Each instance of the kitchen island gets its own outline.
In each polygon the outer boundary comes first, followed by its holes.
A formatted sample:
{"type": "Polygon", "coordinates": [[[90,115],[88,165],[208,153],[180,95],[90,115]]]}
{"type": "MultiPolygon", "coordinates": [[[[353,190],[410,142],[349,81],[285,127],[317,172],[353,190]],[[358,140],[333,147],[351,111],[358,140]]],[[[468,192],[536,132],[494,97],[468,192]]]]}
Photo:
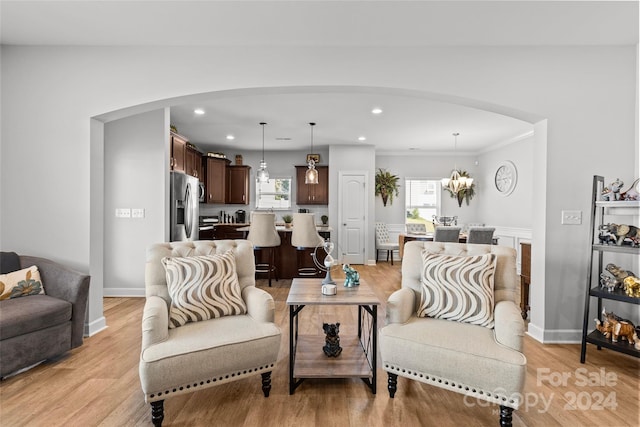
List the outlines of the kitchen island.
{"type": "MultiPolygon", "coordinates": [[[[291,239],[293,228],[288,228],[283,225],[276,225],[276,229],[279,234],[281,241],[281,245],[275,248],[275,263],[277,271],[277,277],[280,279],[291,279],[297,277],[297,250],[291,243],[291,239]]],[[[237,239],[246,239],[249,231],[249,224],[206,224],[207,230],[201,230],[200,237],[201,240],[237,239]]],[[[325,240],[330,238],[332,229],[328,226],[319,225],[316,228],[318,232],[325,240]]],[[[256,263],[266,262],[267,251],[262,251],[265,253],[257,252],[256,259],[256,263]]],[[[313,249],[304,250],[304,257],[308,258],[311,262],[313,249]]],[[[321,263],[324,258],[325,254],[323,250],[320,250],[318,256],[321,263]]],[[[324,277],[324,274],[317,276],[324,277]]]]}

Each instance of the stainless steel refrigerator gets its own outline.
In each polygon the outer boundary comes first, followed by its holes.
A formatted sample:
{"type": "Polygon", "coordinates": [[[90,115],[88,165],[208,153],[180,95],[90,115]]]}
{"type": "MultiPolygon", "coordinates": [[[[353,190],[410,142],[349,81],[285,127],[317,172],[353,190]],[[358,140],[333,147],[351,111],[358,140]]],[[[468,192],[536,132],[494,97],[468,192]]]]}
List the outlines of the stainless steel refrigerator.
{"type": "Polygon", "coordinates": [[[177,241],[198,240],[199,236],[199,183],[198,179],[180,172],[171,172],[170,185],[170,241],[177,241]]]}

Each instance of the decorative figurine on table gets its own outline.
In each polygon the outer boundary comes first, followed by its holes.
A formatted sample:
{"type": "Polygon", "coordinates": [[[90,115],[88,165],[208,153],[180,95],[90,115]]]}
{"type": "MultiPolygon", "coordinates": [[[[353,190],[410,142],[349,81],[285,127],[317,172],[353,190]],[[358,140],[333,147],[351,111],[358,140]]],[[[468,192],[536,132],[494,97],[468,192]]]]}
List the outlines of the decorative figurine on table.
{"type": "Polygon", "coordinates": [[[359,279],[360,278],[359,273],[348,264],[344,264],[343,266],[343,270],[345,273],[346,278],[345,279],[344,286],[347,287],[354,287],[359,285],[360,284],[359,279]]]}
{"type": "Polygon", "coordinates": [[[633,247],[640,246],[640,230],[635,225],[617,224],[610,223],[608,224],[604,224],[599,227],[600,232],[599,237],[601,243],[609,243],[609,242],[613,236],[615,239],[615,243],[620,247],[625,241],[633,247]]]}
{"type": "Polygon", "coordinates": [[[604,224],[599,227],[599,233],[598,238],[601,244],[608,245],[617,243],[617,237],[610,229],[610,224],[604,224]]]}
{"type": "Polygon", "coordinates": [[[619,283],[614,277],[610,276],[603,272],[600,276],[600,282],[601,286],[607,290],[607,291],[612,292],[614,291],[619,283]]]}
{"type": "Polygon", "coordinates": [[[337,357],[341,354],[342,350],[340,346],[339,330],[340,322],[333,324],[323,323],[323,329],[326,336],[325,341],[325,345],[322,349],[327,357],[337,357]]]}
{"type": "Polygon", "coordinates": [[[640,200],[640,186],[638,185],[640,181],[640,179],[636,179],[632,184],[629,189],[623,192],[621,192],[621,199],[627,201],[629,201],[640,200]]]}
{"type": "Polygon", "coordinates": [[[640,278],[633,276],[627,276],[623,281],[623,285],[626,295],[631,297],[640,298],[640,278]]]}
{"type": "Polygon", "coordinates": [[[613,276],[616,278],[619,283],[623,282],[626,277],[630,276],[634,276],[636,275],[632,272],[628,270],[624,270],[616,265],[612,263],[609,263],[605,268],[607,272],[608,272],[613,276]]]}
{"type": "Polygon", "coordinates": [[[612,342],[618,342],[618,338],[626,338],[630,345],[635,343],[636,329],[633,323],[616,315],[612,312],[608,313],[603,309],[602,314],[604,318],[604,322],[602,322],[598,319],[595,319],[596,323],[596,329],[602,333],[607,338],[611,337],[612,342]]]}
{"type": "Polygon", "coordinates": [[[624,184],[625,183],[618,178],[608,186],[603,189],[601,194],[602,200],[609,201],[616,201],[621,200],[621,190],[624,184]]]}

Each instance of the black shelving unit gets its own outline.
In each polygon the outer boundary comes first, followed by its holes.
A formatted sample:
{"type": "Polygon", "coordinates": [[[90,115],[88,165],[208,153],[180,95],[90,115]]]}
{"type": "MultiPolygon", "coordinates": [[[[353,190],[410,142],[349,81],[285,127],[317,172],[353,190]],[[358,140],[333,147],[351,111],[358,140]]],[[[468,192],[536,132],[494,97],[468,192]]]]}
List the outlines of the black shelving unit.
{"type": "MultiPolygon", "coordinates": [[[[596,231],[605,221],[605,216],[622,215],[632,215],[637,216],[640,212],[640,201],[603,201],[599,199],[604,187],[604,178],[600,176],[593,176],[592,210],[590,228],[590,245],[585,300],[583,323],[581,354],[580,362],[584,364],[586,357],[587,343],[596,345],[598,349],[604,348],[638,357],[640,357],[640,352],[625,340],[620,340],[615,343],[595,329],[593,322],[589,315],[590,306],[594,297],[597,301],[597,315],[601,318],[602,306],[602,300],[612,300],[636,305],[640,305],[640,298],[627,296],[620,288],[610,292],[600,286],[600,275],[603,270],[603,258],[605,253],[630,254],[636,256],[640,255],[640,248],[628,246],[621,246],[596,243],[596,231]],[[594,259],[597,260],[597,274],[594,279],[593,275],[594,259]]],[[[631,319],[637,324],[640,319],[631,319]]]]}

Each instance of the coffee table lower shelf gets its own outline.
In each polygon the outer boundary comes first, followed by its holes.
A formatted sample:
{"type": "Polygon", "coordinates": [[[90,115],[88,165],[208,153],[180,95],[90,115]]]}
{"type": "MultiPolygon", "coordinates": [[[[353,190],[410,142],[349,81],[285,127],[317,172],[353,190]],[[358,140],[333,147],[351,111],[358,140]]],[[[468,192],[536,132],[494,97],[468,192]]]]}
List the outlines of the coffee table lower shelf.
{"type": "Polygon", "coordinates": [[[293,375],[296,378],[373,378],[370,364],[357,337],[341,337],[340,344],[343,350],[338,357],[327,357],[323,351],[325,340],[324,336],[298,336],[293,375]]]}

